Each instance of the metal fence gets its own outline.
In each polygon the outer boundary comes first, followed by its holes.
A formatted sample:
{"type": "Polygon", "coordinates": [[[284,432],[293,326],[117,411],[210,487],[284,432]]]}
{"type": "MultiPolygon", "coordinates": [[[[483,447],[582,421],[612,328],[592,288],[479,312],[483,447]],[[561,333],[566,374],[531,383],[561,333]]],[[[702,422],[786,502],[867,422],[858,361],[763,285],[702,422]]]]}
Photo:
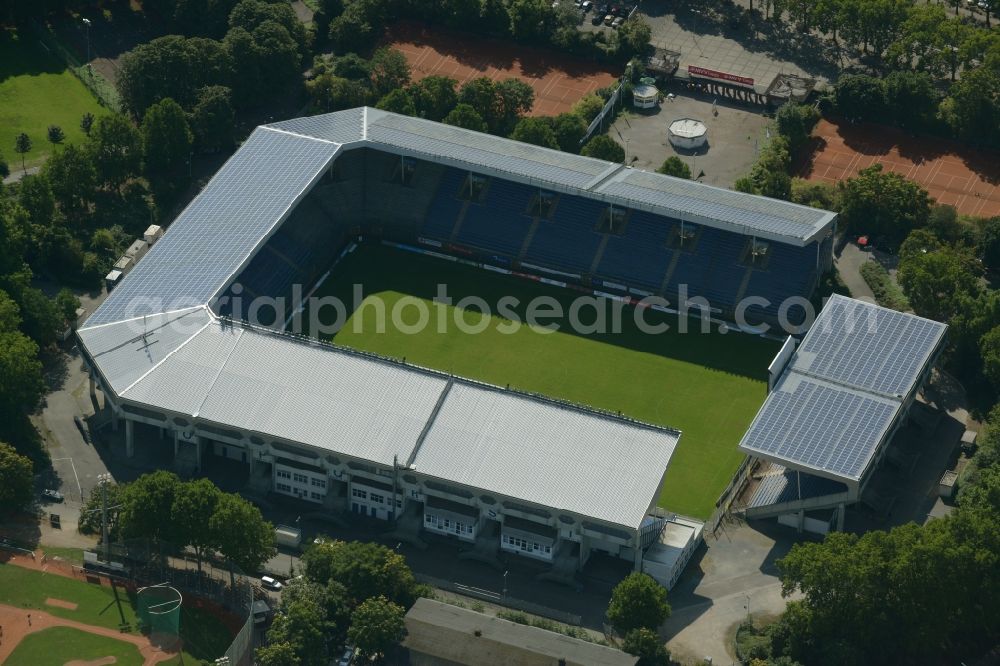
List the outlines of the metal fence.
{"type": "Polygon", "coordinates": [[[418,582],[443,590],[464,596],[479,599],[497,605],[529,613],[574,626],[581,626],[582,622],[581,616],[512,597],[488,590],[472,587],[450,581],[414,573],[418,582]]]}
{"type": "Polygon", "coordinates": [[[241,620],[240,628],[231,642],[224,655],[232,666],[252,664],[253,630],[252,606],[254,598],[253,582],[237,567],[230,568],[225,564],[205,557],[199,570],[196,560],[185,554],[170,555],[179,551],[168,547],[154,547],[142,539],[124,544],[112,544],[111,560],[118,563],[124,568],[117,572],[101,566],[96,571],[109,577],[113,577],[135,588],[167,582],[184,593],[186,599],[193,598],[216,605],[241,620]]]}
{"type": "Polygon", "coordinates": [[[64,62],[67,67],[98,99],[102,105],[115,112],[120,112],[122,108],[121,99],[115,87],[88,63],[84,64],[68,49],[62,45],[51,31],[37,23],[31,22],[31,27],[41,46],[47,51],[64,62]]]}

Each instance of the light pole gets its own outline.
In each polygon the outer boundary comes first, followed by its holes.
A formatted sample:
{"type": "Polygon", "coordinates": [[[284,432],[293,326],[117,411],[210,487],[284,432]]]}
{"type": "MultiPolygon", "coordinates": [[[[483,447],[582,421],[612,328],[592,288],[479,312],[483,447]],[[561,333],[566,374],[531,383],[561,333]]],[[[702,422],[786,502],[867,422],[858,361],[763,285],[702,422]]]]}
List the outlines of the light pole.
{"type": "Polygon", "coordinates": [[[105,563],[110,565],[110,541],[108,523],[107,486],[113,480],[110,473],[102,473],[97,476],[97,480],[100,485],[102,493],[102,537],[104,546],[105,558],[105,563]]]}
{"type": "Polygon", "coordinates": [[[747,620],[750,621],[751,619],[751,612],[750,599],[749,594],[745,593],[744,594],[746,600],[745,607],[747,611],[747,620]]]}
{"type": "Polygon", "coordinates": [[[89,33],[91,22],[88,18],[83,18],[82,22],[85,27],[87,56],[86,61],[89,67],[90,57],[90,40],[89,33]]]}
{"type": "MultiPolygon", "coordinates": [[[[289,578],[292,578],[294,575],[294,571],[293,552],[290,552],[289,555],[290,561],[289,574],[289,578]]],[[[300,523],[301,519],[301,516],[298,516],[295,520],[295,526],[298,531],[300,523]]],[[[301,535],[301,532],[298,533],[301,535]]]]}
{"type": "Polygon", "coordinates": [[[507,581],[509,570],[505,570],[503,574],[503,582],[502,595],[502,599],[506,599],[508,589],[507,586],[507,581]]]}

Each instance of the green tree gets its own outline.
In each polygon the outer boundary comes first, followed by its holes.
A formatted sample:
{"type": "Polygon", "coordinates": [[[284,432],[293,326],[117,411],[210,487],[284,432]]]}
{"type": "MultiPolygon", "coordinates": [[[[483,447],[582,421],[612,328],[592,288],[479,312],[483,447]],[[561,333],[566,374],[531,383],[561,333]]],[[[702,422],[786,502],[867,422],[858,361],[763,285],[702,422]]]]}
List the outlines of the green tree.
{"type": "Polygon", "coordinates": [[[257,648],[254,654],[254,663],[258,666],[301,666],[301,661],[291,643],[287,642],[273,643],[263,647],[257,648]]]}
{"type": "Polygon", "coordinates": [[[307,89],[311,102],[311,108],[317,112],[329,112],[352,108],[365,104],[368,92],[363,84],[327,72],[315,78],[307,83],[307,89]]]}
{"type": "Polygon", "coordinates": [[[559,148],[565,152],[578,153],[581,147],[581,142],[586,133],[587,123],[582,117],[574,113],[566,112],[555,116],[552,120],[552,127],[559,148]]]}
{"type": "MultiPolygon", "coordinates": [[[[257,507],[236,494],[223,493],[217,501],[215,510],[210,520],[210,527],[218,541],[218,549],[230,562],[249,572],[255,571],[276,552],[274,545],[275,538],[273,525],[265,520],[257,507]]],[[[230,568],[231,578],[235,576],[230,568]]]]}
{"type": "MultiPolygon", "coordinates": [[[[262,91],[261,76],[262,55],[261,50],[250,33],[244,29],[239,27],[229,30],[223,41],[227,56],[233,64],[231,76],[234,106],[238,109],[251,108],[260,104],[262,91]]],[[[218,84],[214,80],[206,84],[218,84]]]]}
{"type": "MultiPolygon", "coordinates": [[[[258,68],[260,79],[258,84],[262,90],[282,92],[301,89],[301,48],[294,38],[284,26],[274,20],[267,20],[255,28],[251,34],[259,55],[258,68]]],[[[284,6],[290,8],[289,4],[284,6]]]]}
{"type": "Polygon", "coordinates": [[[451,78],[442,76],[429,76],[413,84],[409,90],[418,116],[435,121],[441,121],[456,106],[458,98],[456,89],[457,81],[451,78]]]}
{"type": "Polygon", "coordinates": [[[364,657],[379,658],[388,653],[406,637],[404,618],[406,612],[404,608],[380,595],[366,600],[359,604],[353,613],[351,625],[348,631],[348,637],[364,657]]]}
{"type": "Polygon", "coordinates": [[[898,255],[901,262],[906,262],[920,255],[930,252],[934,252],[942,249],[943,245],[941,241],[933,232],[928,229],[918,229],[911,232],[900,246],[898,255]]]}
{"type": "Polygon", "coordinates": [[[691,175],[690,167],[677,156],[671,156],[665,160],[661,167],[657,169],[657,172],[663,174],[681,178],[690,179],[691,175]]]}
{"type": "Polygon", "coordinates": [[[553,31],[555,15],[551,3],[546,0],[510,0],[507,5],[507,9],[510,21],[509,29],[512,36],[515,40],[529,42],[540,42],[547,41],[553,31]]]}
{"type": "Polygon", "coordinates": [[[64,287],[57,294],[55,298],[55,304],[58,310],[66,322],[75,322],[76,318],[76,311],[81,305],[80,299],[70,290],[64,287]]]}
{"type": "Polygon", "coordinates": [[[580,154],[586,156],[613,162],[624,162],[625,158],[624,148],[612,139],[606,135],[598,135],[591,138],[581,149],[580,154]]]}
{"type": "Polygon", "coordinates": [[[979,145],[1000,146],[1000,72],[994,72],[988,67],[981,67],[967,71],[951,86],[948,97],[941,104],[940,115],[951,127],[957,136],[979,145]]]}
{"type": "Polygon", "coordinates": [[[0,511],[11,512],[25,508],[31,502],[33,491],[33,466],[31,460],[25,456],[18,454],[14,447],[0,441],[0,511]]]}
{"type": "Polygon", "coordinates": [[[32,412],[38,404],[44,392],[44,386],[41,363],[38,358],[38,345],[27,336],[15,330],[0,332],[0,416],[5,424],[21,418],[23,414],[32,412]]]}
{"type": "Polygon", "coordinates": [[[370,81],[373,92],[379,98],[383,97],[393,91],[405,88],[410,82],[410,67],[405,57],[400,51],[388,47],[384,47],[379,49],[374,53],[370,62],[370,81]]]}
{"type": "Polygon", "coordinates": [[[100,182],[118,190],[126,180],[139,174],[142,160],[142,137],[139,132],[125,116],[115,114],[100,117],[93,128],[89,144],[100,182]]]}
{"type": "Polygon", "coordinates": [[[615,34],[616,49],[619,57],[624,60],[643,56],[649,48],[652,35],[652,31],[650,26],[640,13],[636,13],[622,24],[615,34]]]}
{"type": "Polygon", "coordinates": [[[371,75],[371,63],[355,53],[349,53],[333,59],[331,63],[332,71],[336,76],[355,81],[370,81],[371,75]]]}
{"type": "Polygon", "coordinates": [[[295,42],[298,49],[303,53],[307,52],[308,40],[305,26],[295,13],[290,4],[281,2],[268,2],[264,0],[241,0],[232,9],[228,17],[230,28],[241,28],[253,34],[257,28],[269,21],[281,26],[295,42]]]}
{"type": "Polygon", "coordinates": [[[980,229],[978,242],[979,252],[984,265],[991,270],[995,270],[1000,269],[1000,216],[996,216],[988,219],[982,225],[980,229]]]}
{"type": "Polygon", "coordinates": [[[920,129],[932,122],[938,106],[938,94],[932,78],[927,72],[893,71],[884,80],[888,106],[888,112],[893,122],[898,126],[911,129],[920,129]]]}
{"type": "Polygon", "coordinates": [[[89,112],[85,112],[81,118],[80,123],[80,128],[84,133],[85,135],[89,136],[94,122],[94,115],[89,112]]]}
{"type": "Polygon", "coordinates": [[[61,315],[53,300],[49,298],[39,289],[27,286],[18,287],[14,297],[19,304],[22,321],[21,330],[43,349],[55,343],[64,327],[61,315]]]}
{"type": "Polygon", "coordinates": [[[471,104],[461,103],[445,116],[442,123],[454,126],[485,133],[489,130],[485,121],[471,104]]]}
{"type": "Polygon", "coordinates": [[[180,545],[190,546],[194,549],[199,571],[201,571],[201,563],[204,556],[219,547],[219,538],[212,528],[211,521],[222,493],[215,484],[208,479],[202,478],[182,483],[176,488],[171,509],[172,519],[179,535],[180,545]]]}
{"type": "Polygon", "coordinates": [[[379,109],[410,116],[415,116],[417,113],[412,97],[406,89],[398,88],[393,90],[379,100],[375,107],[379,109]]]}
{"type": "Polygon", "coordinates": [[[65,134],[61,127],[57,125],[49,125],[47,129],[47,140],[53,145],[53,149],[57,145],[62,143],[65,139],[65,134]]]}
{"type": "Polygon", "coordinates": [[[18,191],[18,202],[28,214],[32,224],[46,226],[51,224],[55,215],[55,198],[50,183],[44,173],[37,175],[26,175],[20,181],[18,191]]]}
{"type": "Polygon", "coordinates": [[[376,27],[384,25],[384,8],[381,3],[354,2],[348,5],[343,13],[331,21],[328,34],[331,45],[335,53],[355,53],[367,51],[379,37],[376,27]]]}
{"type": "Polygon", "coordinates": [[[980,352],[984,367],[984,373],[993,385],[995,389],[1000,390],[1000,326],[992,329],[981,338],[980,343],[980,352]]]}
{"type": "Polygon", "coordinates": [[[820,115],[817,109],[811,105],[790,102],[781,106],[776,113],[775,120],[778,132],[788,140],[790,154],[796,155],[808,142],[813,130],[820,119],[820,115]]]}
{"type": "Polygon", "coordinates": [[[655,631],[644,627],[629,631],[625,636],[622,645],[623,651],[640,658],[635,666],[670,666],[670,655],[665,646],[663,641],[655,631]]]}
{"type": "Polygon", "coordinates": [[[174,521],[173,506],[182,483],[175,473],[161,470],[156,472],[145,474],[120,489],[121,505],[119,512],[119,525],[122,537],[127,539],[134,538],[150,539],[155,542],[182,545],[179,541],[180,532],[177,525],[174,521]]]}
{"type": "Polygon", "coordinates": [[[307,578],[322,584],[335,580],[343,584],[352,598],[358,601],[381,595],[409,609],[421,592],[404,558],[400,554],[380,544],[353,541],[348,542],[336,540],[313,545],[304,554],[302,560],[307,578]]]}
{"type": "Polygon", "coordinates": [[[337,581],[331,581],[325,585],[299,576],[287,582],[282,592],[280,606],[281,610],[287,614],[291,606],[304,601],[314,604],[321,609],[324,620],[323,632],[329,643],[339,644],[345,641],[353,608],[346,588],[337,581]]]}
{"type": "Polygon", "coordinates": [[[57,203],[64,213],[75,213],[84,211],[94,199],[97,186],[97,172],[93,157],[90,152],[74,145],[67,145],[63,150],[51,156],[42,167],[41,173],[49,185],[57,203]]]}
{"type": "Polygon", "coordinates": [[[232,102],[232,90],[227,86],[213,85],[199,89],[197,101],[190,114],[190,127],[193,135],[194,145],[200,152],[212,153],[232,148],[235,125],[235,113],[232,102]]]}
{"type": "Polygon", "coordinates": [[[238,65],[243,76],[238,83],[246,84],[246,68],[258,65],[256,58],[249,58],[245,51],[231,49],[228,35],[225,43],[200,37],[187,38],[177,35],[167,35],[139,45],[122,56],[119,62],[116,84],[126,110],[135,118],[141,118],[149,106],[167,97],[173,99],[184,108],[190,108],[194,103],[199,89],[211,85],[229,85],[234,76],[234,65],[238,65]]]}
{"type": "Polygon", "coordinates": [[[172,179],[185,172],[190,159],[193,136],[183,109],[172,99],[166,98],[148,107],[144,116],[141,129],[145,170],[151,181],[161,182],[166,179],[172,179]]]}
{"type": "Polygon", "coordinates": [[[273,644],[290,644],[299,660],[302,664],[326,664],[326,651],[325,621],[323,609],[310,598],[300,598],[294,603],[286,605],[285,612],[277,615],[268,633],[268,641],[273,644]]]}
{"type": "Polygon", "coordinates": [[[930,212],[930,198],[927,192],[917,184],[896,173],[884,172],[880,163],[859,172],[857,176],[840,184],[842,205],[841,218],[846,229],[856,233],[865,233],[887,237],[892,243],[899,243],[911,230],[921,227],[927,222],[930,212]]]}
{"type": "Polygon", "coordinates": [[[22,132],[15,137],[15,146],[14,148],[15,152],[21,155],[22,163],[22,171],[26,173],[25,160],[25,155],[32,150],[32,142],[30,137],[26,133],[22,132]]]}
{"type": "Polygon", "coordinates": [[[553,130],[551,120],[543,117],[526,117],[519,120],[509,138],[522,142],[553,149],[559,149],[557,138],[553,130]]]}
{"type": "Polygon", "coordinates": [[[106,491],[108,510],[107,514],[108,520],[108,531],[112,541],[119,539],[118,520],[119,506],[121,502],[121,493],[124,485],[114,484],[108,484],[105,490],[100,486],[93,487],[81,509],[78,527],[81,533],[88,534],[100,535],[102,531],[102,512],[104,504],[104,494],[106,491]]]}
{"type": "Polygon", "coordinates": [[[788,140],[783,135],[778,135],[764,148],[747,176],[742,177],[735,182],[734,190],[780,199],[787,200],[791,197],[791,178],[788,172],[791,162],[788,140]]]}
{"type": "Polygon", "coordinates": [[[10,175],[10,171],[9,166],[4,157],[1,151],[0,154],[0,191],[2,191],[2,181],[10,175]]]}
{"type": "Polygon", "coordinates": [[[669,617],[671,610],[666,598],[666,590],[649,575],[638,572],[632,572],[614,588],[607,611],[607,616],[611,625],[619,635],[627,636],[632,630],[646,628],[654,632],[669,617]]]}
{"type": "Polygon", "coordinates": [[[884,81],[878,78],[857,74],[846,74],[840,76],[834,88],[834,95],[836,106],[839,112],[850,119],[859,120],[883,120],[887,103],[884,81]]]}
{"type": "Polygon", "coordinates": [[[534,88],[517,78],[507,78],[496,84],[493,116],[496,121],[496,126],[492,130],[501,135],[508,135],[521,117],[530,112],[533,106],[534,98],[534,88]]]}
{"type": "Polygon", "coordinates": [[[900,263],[898,274],[899,283],[915,311],[922,316],[940,321],[946,322],[955,314],[959,295],[975,295],[979,290],[977,275],[970,269],[967,259],[950,248],[943,248],[936,251],[916,255],[900,263]]]}

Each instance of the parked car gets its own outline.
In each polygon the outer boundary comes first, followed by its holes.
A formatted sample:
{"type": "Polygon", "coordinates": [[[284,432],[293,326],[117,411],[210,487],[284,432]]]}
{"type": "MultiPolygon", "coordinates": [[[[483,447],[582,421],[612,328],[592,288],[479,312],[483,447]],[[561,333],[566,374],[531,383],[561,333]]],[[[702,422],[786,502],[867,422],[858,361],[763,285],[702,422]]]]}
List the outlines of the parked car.
{"type": "Polygon", "coordinates": [[[625,20],[623,17],[619,16],[619,17],[615,18],[612,24],[612,28],[616,29],[620,27],[624,22],[625,20]]]}
{"type": "Polygon", "coordinates": [[[602,24],[604,20],[604,15],[600,13],[595,13],[591,20],[592,25],[598,26],[602,24]]]}
{"type": "Polygon", "coordinates": [[[44,489],[41,494],[44,498],[53,502],[60,503],[64,501],[64,495],[60,492],[54,489],[44,489]]]}
{"type": "Polygon", "coordinates": [[[354,661],[355,650],[353,646],[346,645],[341,655],[336,663],[339,666],[351,666],[354,661]]]}
{"type": "Polygon", "coordinates": [[[587,12],[591,10],[593,6],[593,3],[589,0],[585,0],[580,6],[583,11],[587,12]]]}
{"type": "Polygon", "coordinates": [[[607,26],[611,26],[615,19],[615,16],[611,14],[609,14],[604,17],[604,24],[607,26]]]}
{"type": "Polygon", "coordinates": [[[283,587],[282,583],[276,579],[270,576],[262,576],[260,580],[261,580],[261,585],[266,589],[274,591],[280,591],[283,587]]]}
{"type": "Polygon", "coordinates": [[[86,444],[93,446],[92,439],[88,425],[80,416],[76,415],[74,418],[74,422],[86,444]]]}
{"type": "Polygon", "coordinates": [[[607,3],[602,3],[596,7],[595,12],[602,17],[610,13],[610,5],[607,3]]]}

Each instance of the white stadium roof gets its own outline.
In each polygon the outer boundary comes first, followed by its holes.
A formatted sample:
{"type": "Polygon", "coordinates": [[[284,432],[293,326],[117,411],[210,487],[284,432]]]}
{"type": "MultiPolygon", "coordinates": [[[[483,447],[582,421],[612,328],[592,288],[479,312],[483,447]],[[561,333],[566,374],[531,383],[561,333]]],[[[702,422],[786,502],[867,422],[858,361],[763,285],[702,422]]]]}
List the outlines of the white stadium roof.
{"type": "Polygon", "coordinates": [[[125,402],[269,438],[307,445],[315,449],[389,467],[396,458],[424,475],[634,529],[638,527],[662,481],[681,433],[556,401],[507,390],[277,332],[226,322],[204,307],[80,329],[79,336],[106,384],[125,402]]]}
{"type": "Polygon", "coordinates": [[[941,323],[834,294],[828,302],[797,349],[739,445],[741,450],[751,455],[762,457],[787,467],[841,481],[858,483],[867,473],[918,383],[940,349],[948,326],[941,323]]]}

